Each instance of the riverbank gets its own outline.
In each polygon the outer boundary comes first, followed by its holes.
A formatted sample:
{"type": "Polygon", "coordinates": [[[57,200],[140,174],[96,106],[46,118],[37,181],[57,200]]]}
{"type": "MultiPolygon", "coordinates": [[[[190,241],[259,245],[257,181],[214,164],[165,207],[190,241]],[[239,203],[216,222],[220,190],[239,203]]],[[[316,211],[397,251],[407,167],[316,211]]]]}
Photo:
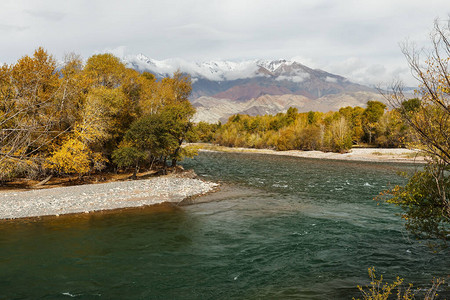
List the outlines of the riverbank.
{"type": "Polygon", "coordinates": [[[279,151],[267,149],[242,148],[238,147],[228,147],[206,144],[196,143],[191,145],[199,148],[199,151],[222,152],[248,153],[265,154],[297,157],[318,159],[341,160],[357,161],[378,162],[412,163],[425,163],[425,157],[415,150],[400,148],[353,148],[347,153],[340,153],[316,151],[303,151],[299,150],[279,151]]]}
{"type": "Polygon", "coordinates": [[[217,183],[208,182],[198,179],[185,177],[183,173],[156,177],[145,179],[80,185],[47,189],[0,191],[0,219],[12,219],[78,213],[87,213],[95,211],[119,209],[120,208],[139,207],[167,202],[176,204],[188,198],[203,195],[213,191],[218,187],[217,183]]]}

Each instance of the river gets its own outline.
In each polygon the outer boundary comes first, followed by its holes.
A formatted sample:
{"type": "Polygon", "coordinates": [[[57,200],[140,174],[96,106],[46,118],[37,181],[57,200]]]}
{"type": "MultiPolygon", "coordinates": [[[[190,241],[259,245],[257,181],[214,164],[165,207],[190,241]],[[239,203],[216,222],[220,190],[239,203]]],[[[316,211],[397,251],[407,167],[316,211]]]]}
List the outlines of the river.
{"type": "Polygon", "coordinates": [[[425,245],[415,240],[405,231],[401,219],[394,214],[401,212],[398,208],[382,203],[378,205],[373,199],[379,192],[405,180],[396,173],[415,170],[415,165],[371,163],[319,160],[268,155],[221,153],[210,152],[183,162],[184,168],[192,168],[205,179],[222,182],[224,190],[197,200],[214,200],[214,201],[179,207],[161,206],[108,213],[100,213],[0,223],[0,298],[15,299],[297,299],[348,299],[361,296],[355,286],[368,284],[367,268],[372,266],[389,281],[398,275],[419,286],[428,286],[433,276],[445,276],[450,268],[447,251],[435,254],[425,245]]]}

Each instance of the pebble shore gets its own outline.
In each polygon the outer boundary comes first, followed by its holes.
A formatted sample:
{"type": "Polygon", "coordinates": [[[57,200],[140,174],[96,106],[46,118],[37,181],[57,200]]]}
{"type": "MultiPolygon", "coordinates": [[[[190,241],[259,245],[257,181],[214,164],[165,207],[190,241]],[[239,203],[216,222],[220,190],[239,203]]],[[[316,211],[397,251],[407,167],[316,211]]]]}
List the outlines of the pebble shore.
{"type": "Polygon", "coordinates": [[[47,189],[40,189],[25,191],[14,191],[0,192],[0,219],[9,219],[77,213],[86,213],[94,211],[151,205],[166,202],[178,203],[189,197],[205,194],[215,189],[218,185],[217,183],[207,182],[198,179],[186,178],[172,175],[141,180],[114,182],[47,189]]]}
{"type": "MultiPolygon", "coordinates": [[[[340,153],[316,151],[308,151],[296,150],[280,151],[265,149],[244,148],[236,147],[215,146],[208,150],[208,144],[206,144],[206,148],[200,148],[200,151],[207,152],[224,152],[245,153],[264,154],[308,158],[334,160],[359,161],[365,162],[400,163],[425,163],[426,161],[424,156],[419,155],[419,151],[401,148],[353,148],[347,153],[340,153]]],[[[191,144],[195,145],[205,146],[201,144],[191,144]]]]}

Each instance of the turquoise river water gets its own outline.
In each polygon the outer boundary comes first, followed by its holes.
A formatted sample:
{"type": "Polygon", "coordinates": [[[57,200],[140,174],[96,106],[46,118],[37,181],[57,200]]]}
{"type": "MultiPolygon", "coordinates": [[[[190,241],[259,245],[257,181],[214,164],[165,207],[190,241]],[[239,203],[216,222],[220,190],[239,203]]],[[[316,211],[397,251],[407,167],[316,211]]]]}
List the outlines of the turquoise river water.
{"type": "Polygon", "coordinates": [[[183,162],[184,168],[192,168],[206,179],[224,183],[223,191],[207,196],[214,201],[179,207],[159,206],[151,208],[17,221],[0,222],[0,299],[349,299],[360,296],[356,286],[368,284],[367,267],[375,266],[378,273],[391,280],[398,275],[419,287],[428,286],[433,276],[447,276],[450,268],[448,252],[432,253],[428,247],[408,236],[398,215],[398,208],[383,203],[379,205],[373,199],[379,192],[404,181],[396,172],[414,170],[415,165],[367,163],[305,159],[270,155],[210,153],[201,153],[197,158],[183,162]]]}

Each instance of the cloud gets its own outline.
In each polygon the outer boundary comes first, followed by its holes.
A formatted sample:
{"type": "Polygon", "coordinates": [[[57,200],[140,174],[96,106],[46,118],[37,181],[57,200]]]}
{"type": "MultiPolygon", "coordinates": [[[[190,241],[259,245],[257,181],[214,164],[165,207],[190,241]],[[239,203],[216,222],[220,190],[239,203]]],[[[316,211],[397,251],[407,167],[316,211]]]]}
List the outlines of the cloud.
{"type": "Polygon", "coordinates": [[[5,24],[0,24],[0,31],[9,32],[18,32],[23,31],[29,28],[29,26],[20,26],[5,24]]]}
{"type": "Polygon", "coordinates": [[[100,51],[95,51],[94,55],[95,54],[108,53],[112,54],[117,57],[121,59],[124,59],[127,54],[128,51],[126,46],[117,46],[119,47],[111,48],[105,48],[104,50],[100,51]]]}
{"type": "Polygon", "coordinates": [[[65,53],[74,52],[86,57],[105,49],[118,49],[125,46],[122,54],[141,53],[160,61],[174,57],[189,61],[225,60],[238,62],[244,60],[301,58],[300,62],[307,66],[337,73],[353,80],[375,84],[377,80],[396,74],[412,79],[402,68],[407,67],[398,44],[408,37],[420,47],[428,44],[428,34],[436,17],[448,18],[449,9],[448,0],[433,0],[432,4],[419,0],[377,0],[355,1],[311,0],[284,0],[281,4],[275,1],[241,0],[214,1],[204,0],[167,1],[115,0],[88,0],[70,1],[50,0],[42,2],[30,0],[17,1],[5,0],[0,13],[2,39],[0,41],[1,55],[0,60],[11,64],[24,54],[33,52],[36,47],[42,46],[58,58],[62,58],[65,53]]]}
{"type": "Polygon", "coordinates": [[[276,80],[279,81],[285,81],[283,80],[295,82],[297,83],[302,82],[307,79],[309,78],[309,74],[304,74],[302,75],[288,76],[282,75],[277,77],[276,80]]]}
{"type": "Polygon", "coordinates": [[[25,10],[26,13],[32,16],[37,18],[41,18],[45,20],[52,21],[60,21],[64,18],[66,14],[64,13],[59,12],[55,11],[41,11],[25,10]]]}
{"type": "Polygon", "coordinates": [[[325,81],[332,83],[337,83],[338,80],[336,79],[338,78],[332,77],[327,76],[325,79],[325,81]]]}
{"type": "Polygon", "coordinates": [[[376,63],[372,63],[363,59],[355,57],[351,57],[341,62],[333,63],[323,66],[324,69],[332,73],[343,76],[354,82],[362,84],[368,84],[374,86],[383,85],[388,85],[395,79],[399,79],[404,82],[407,86],[417,86],[417,81],[411,76],[409,68],[405,65],[403,65],[399,62],[395,63],[393,62],[386,65],[376,63]]]}
{"type": "MultiPolygon", "coordinates": [[[[144,56],[137,57],[132,55],[129,55],[123,58],[132,64],[139,67],[142,70],[150,70],[155,73],[171,75],[178,70],[182,72],[189,73],[194,78],[206,78],[215,81],[234,80],[238,79],[249,78],[255,76],[258,69],[255,61],[234,62],[228,61],[215,61],[198,63],[178,58],[163,60],[150,59],[144,56]]],[[[118,56],[122,58],[124,56],[118,56]]]]}

